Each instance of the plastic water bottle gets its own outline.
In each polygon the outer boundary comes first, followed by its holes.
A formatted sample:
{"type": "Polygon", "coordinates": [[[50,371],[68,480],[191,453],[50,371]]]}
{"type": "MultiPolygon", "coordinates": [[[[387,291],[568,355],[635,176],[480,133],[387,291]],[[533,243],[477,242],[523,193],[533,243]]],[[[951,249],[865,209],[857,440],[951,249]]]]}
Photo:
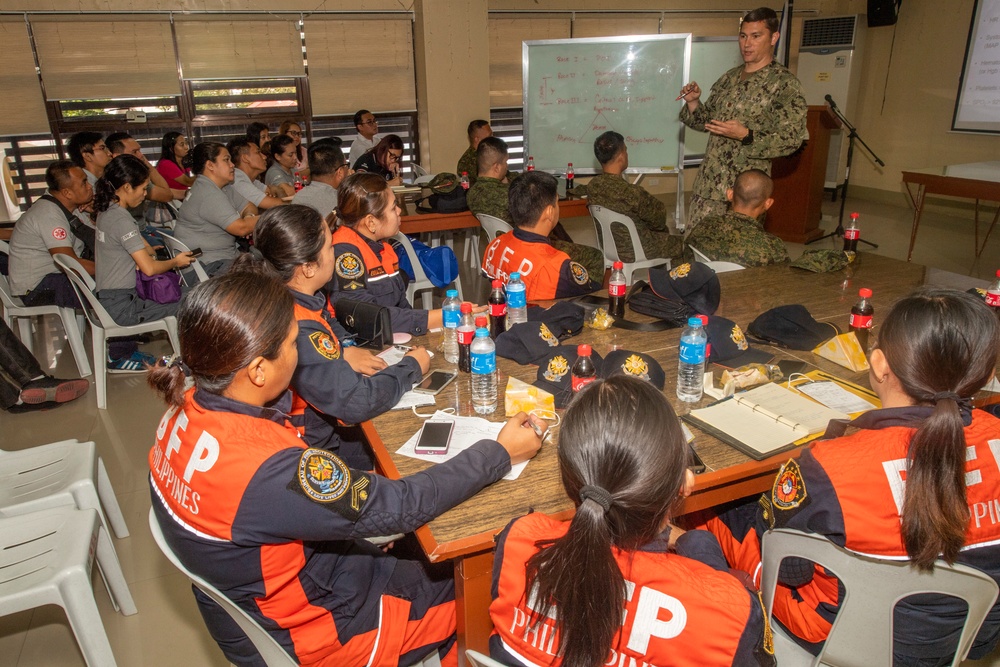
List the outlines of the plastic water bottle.
{"type": "Polygon", "coordinates": [[[461,175],[460,182],[462,189],[467,191],[470,187],[470,180],[467,172],[463,171],[461,175]]]}
{"type": "Polygon", "coordinates": [[[510,276],[509,280],[506,286],[507,300],[507,330],[511,329],[513,325],[527,321],[526,287],[521,278],[519,272],[512,272],[510,276]]]}
{"type": "Polygon", "coordinates": [[[702,398],[704,369],[706,357],[707,336],[700,319],[696,317],[688,318],[688,325],[684,330],[680,339],[677,386],[676,392],[679,399],[686,402],[696,402],[702,398]]]}
{"type": "Polygon", "coordinates": [[[474,410],[480,414],[489,414],[495,411],[497,407],[497,381],[495,345],[489,334],[489,330],[484,327],[476,330],[475,338],[471,346],[472,396],[474,410]]]}
{"type": "Polygon", "coordinates": [[[460,323],[461,313],[461,302],[458,297],[458,291],[450,288],[446,293],[446,297],[442,304],[443,324],[444,328],[443,339],[443,349],[445,360],[449,363],[459,363],[459,351],[456,331],[460,323]]]}
{"type": "Polygon", "coordinates": [[[985,301],[988,306],[991,306],[995,313],[1000,317],[1000,269],[997,272],[997,279],[987,290],[985,301]]]}
{"type": "Polygon", "coordinates": [[[869,332],[873,325],[873,319],[874,309],[870,301],[872,294],[872,290],[867,288],[863,288],[859,290],[859,301],[852,307],[849,322],[849,329],[854,332],[862,348],[867,354],[868,346],[869,332]]]}
{"type": "Polygon", "coordinates": [[[573,163],[569,161],[566,174],[567,186],[567,190],[572,190],[574,186],[574,181],[575,175],[573,163]]]}
{"type": "Polygon", "coordinates": [[[860,235],[859,214],[853,211],[850,215],[850,220],[845,228],[843,237],[844,241],[843,251],[847,252],[856,252],[860,235]]]}
{"type": "Polygon", "coordinates": [[[461,317],[460,324],[456,332],[459,351],[459,358],[458,362],[459,370],[466,373],[471,372],[471,344],[473,341],[475,333],[475,326],[472,312],[473,304],[469,302],[465,302],[461,304],[461,317]]]}
{"type": "Polygon", "coordinates": [[[488,300],[489,308],[489,320],[491,336],[494,340],[506,330],[507,302],[502,281],[495,278],[492,282],[492,289],[488,300]]]}
{"type": "Polygon", "coordinates": [[[626,279],[623,270],[623,263],[619,261],[615,261],[610,275],[608,288],[609,300],[608,312],[611,317],[618,318],[624,318],[625,308],[626,286],[626,279]]]}
{"type": "Polygon", "coordinates": [[[526,167],[526,171],[530,172],[535,170],[533,156],[529,156],[528,159],[526,167]]]}

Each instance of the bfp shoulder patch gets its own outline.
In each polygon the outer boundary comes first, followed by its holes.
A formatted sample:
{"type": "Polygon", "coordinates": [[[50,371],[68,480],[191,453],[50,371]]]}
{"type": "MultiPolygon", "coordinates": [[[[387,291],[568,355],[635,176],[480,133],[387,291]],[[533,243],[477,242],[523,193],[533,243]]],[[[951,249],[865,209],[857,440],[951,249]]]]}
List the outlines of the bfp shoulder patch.
{"type": "Polygon", "coordinates": [[[570,261],[570,269],[573,280],[579,285],[586,285],[589,281],[589,275],[586,269],[580,264],[574,261],[570,261]]]}
{"type": "Polygon", "coordinates": [[[340,358],[340,348],[338,343],[335,338],[324,332],[317,331],[309,334],[309,339],[315,349],[320,355],[329,360],[335,360],[340,358]]]}
{"type": "Polygon", "coordinates": [[[354,280],[361,276],[364,270],[364,265],[359,256],[348,251],[337,258],[335,270],[337,275],[346,280],[354,280]]]}
{"type": "Polygon", "coordinates": [[[775,511],[786,511],[799,507],[808,497],[806,486],[797,462],[793,459],[788,461],[780,470],[777,476],[772,489],[772,506],[775,511]]]}
{"type": "Polygon", "coordinates": [[[332,503],[346,496],[352,484],[351,472],[344,462],[332,453],[325,450],[311,448],[304,451],[301,455],[297,471],[297,478],[300,489],[312,500],[319,503],[332,503]]]}

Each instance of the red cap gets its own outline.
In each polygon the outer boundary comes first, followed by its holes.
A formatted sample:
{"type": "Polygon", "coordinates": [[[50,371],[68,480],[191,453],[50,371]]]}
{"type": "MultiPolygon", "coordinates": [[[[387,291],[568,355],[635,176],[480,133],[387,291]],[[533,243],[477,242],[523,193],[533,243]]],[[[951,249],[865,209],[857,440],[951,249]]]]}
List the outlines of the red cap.
{"type": "Polygon", "coordinates": [[[850,215],[851,219],[855,219],[859,218],[859,213],[857,212],[852,212],[850,215]]]}
{"type": "Polygon", "coordinates": [[[492,282],[492,288],[497,289],[497,288],[501,288],[503,287],[503,283],[504,282],[499,279],[494,279],[492,282]]]}
{"type": "Polygon", "coordinates": [[[568,166],[572,167],[574,165],[572,164],[574,163],[570,162],[569,161],[568,166]]]}
{"type": "Polygon", "coordinates": [[[487,328],[487,316],[477,316],[475,320],[477,328],[487,328]]]}
{"type": "Polygon", "coordinates": [[[859,295],[863,298],[870,298],[872,295],[872,290],[868,288],[861,288],[859,291],[859,295]]]}
{"type": "Polygon", "coordinates": [[[699,314],[695,316],[701,320],[703,327],[707,327],[708,321],[708,316],[706,315],[699,314]]]}
{"type": "Polygon", "coordinates": [[[1000,270],[998,270],[996,274],[999,279],[1000,277],[1000,270]]]}
{"type": "Polygon", "coordinates": [[[613,269],[616,270],[622,270],[623,268],[623,263],[620,261],[617,261],[613,262],[613,269]]]}
{"type": "Polygon", "coordinates": [[[460,307],[460,313],[471,313],[474,305],[470,302],[463,302],[460,307]]]}
{"type": "Polygon", "coordinates": [[[463,171],[462,174],[462,176],[467,176],[468,174],[468,172],[467,171],[463,171]]]}
{"type": "Polygon", "coordinates": [[[578,345],[577,352],[579,356],[590,356],[592,352],[591,346],[587,344],[578,345]]]}

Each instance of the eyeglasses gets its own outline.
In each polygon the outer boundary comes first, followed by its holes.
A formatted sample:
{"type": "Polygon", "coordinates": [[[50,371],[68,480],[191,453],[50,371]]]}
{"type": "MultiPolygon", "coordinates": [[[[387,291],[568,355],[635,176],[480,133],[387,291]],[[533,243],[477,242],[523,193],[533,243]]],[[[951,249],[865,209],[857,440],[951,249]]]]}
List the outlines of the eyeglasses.
{"type": "Polygon", "coordinates": [[[389,159],[393,161],[400,161],[402,157],[402,153],[398,153],[398,154],[390,151],[388,154],[389,159]]]}
{"type": "Polygon", "coordinates": [[[302,136],[302,131],[301,131],[290,130],[286,133],[291,136],[302,136]]]}
{"type": "Polygon", "coordinates": [[[361,123],[361,125],[375,126],[379,125],[377,119],[372,119],[368,120],[361,123]]]}

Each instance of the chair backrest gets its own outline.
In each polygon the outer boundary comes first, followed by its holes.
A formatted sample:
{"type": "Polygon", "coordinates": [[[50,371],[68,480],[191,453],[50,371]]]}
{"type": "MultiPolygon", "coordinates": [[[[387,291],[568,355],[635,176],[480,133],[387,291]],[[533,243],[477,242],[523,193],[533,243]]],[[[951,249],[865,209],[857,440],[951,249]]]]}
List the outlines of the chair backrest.
{"type": "Polygon", "coordinates": [[[597,225],[598,235],[605,257],[614,261],[621,261],[612,231],[612,223],[622,224],[628,231],[635,258],[634,263],[643,262],[647,259],[643,249],[633,220],[627,216],[617,213],[599,205],[591,204],[588,208],[597,225]]]}
{"type": "Polygon", "coordinates": [[[893,664],[893,609],[900,600],[914,594],[929,593],[958,597],[966,601],[969,610],[952,666],[958,666],[965,657],[981,625],[997,599],[998,586],[992,578],[979,570],[959,564],[952,565],[939,561],[931,572],[921,572],[911,567],[909,561],[883,560],[860,555],[839,547],[822,536],[786,529],[774,529],[766,533],[763,540],[761,590],[765,606],[770,616],[781,560],[790,557],[799,557],[822,565],[834,573],[847,591],[816,665],[851,667],[893,664]]]}
{"type": "Polygon", "coordinates": [[[92,326],[104,329],[117,326],[117,324],[100,302],[96,294],[96,284],[93,279],[76,259],[64,254],[57,254],[52,257],[59,268],[67,275],[80,303],[85,306],[83,310],[92,326]]]}
{"type": "Polygon", "coordinates": [[[502,234],[512,231],[513,227],[505,221],[497,217],[481,213],[476,216],[491,241],[502,234]]]}
{"type": "Polygon", "coordinates": [[[166,541],[152,507],[149,514],[149,526],[154,540],[161,551],[173,565],[188,577],[194,585],[211,598],[230,615],[252,642],[265,662],[270,667],[293,667],[298,664],[272,636],[241,608],[213,586],[188,570],[180,561],[166,541]]]}
{"type": "Polygon", "coordinates": [[[503,664],[486,655],[468,648],[466,654],[467,662],[474,667],[504,667],[503,664]]]}
{"type": "Polygon", "coordinates": [[[410,165],[415,177],[427,176],[429,172],[416,162],[411,162],[410,165]]]}
{"type": "MultiPolygon", "coordinates": [[[[0,274],[0,300],[4,308],[12,309],[13,308],[23,308],[24,305],[19,298],[15,298],[12,294],[9,282],[7,276],[0,274]]],[[[7,246],[6,242],[0,241],[0,251],[9,254],[9,247],[3,247],[7,246]]]]}
{"type": "Polygon", "coordinates": [[[692,252],[694,256],[696,262],[704,263],[708,263],[712,261],[709,257],[697,248],[689,243],[688,242],[687,246],[692,252]]]}
{"type": "Polygon", "coordinates": [[[419,285],[425,283],[430,284],[430,281],[426,274],[413,246],[411,241],[406,235],[401,232],[397,232],[393,238],[399,243],[406,253],[410,261],[412,269],[414,273],[414,279],[413,283],[419,285]]]}
{"type": "MultiPolygon", "coordinates": [[[[169,234],[163,233],[160,236],[165,246],[169,251],[171,256],[190,251],[190,248],[180,240],[169,234]]],[[[210,279],[201,262],[196,259],[190,266],[200,282],[204,282],[210,279]]]]}

